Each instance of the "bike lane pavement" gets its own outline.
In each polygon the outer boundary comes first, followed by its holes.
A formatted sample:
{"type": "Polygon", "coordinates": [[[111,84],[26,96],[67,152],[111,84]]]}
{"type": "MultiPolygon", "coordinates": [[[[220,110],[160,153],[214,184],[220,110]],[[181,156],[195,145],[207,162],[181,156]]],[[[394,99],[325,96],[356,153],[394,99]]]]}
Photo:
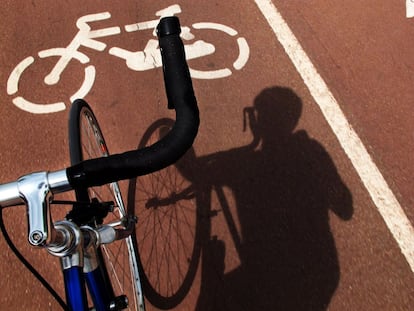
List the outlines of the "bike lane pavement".
{"type": "Polygon", "coordinates": [[[363,142],[389,188],[379,194],[380,199],[389,204],[389,211],[384,211],[377,202],[377,207],[401,248],[405,249],[405,257],[412,267],[413,250],[412,179],[413,131],[411,105],[412,100],[410,76],[412,69],[412,60],[410,53],[414,47],[409,39],[413,33],[412,20],[405,18],[405,3],[368,4],[355,1],[344,3],[337,1],[327,3],[317,1],[308,6],[302,6],[293,2],[274,1],[276,5],[310,57],[340,104],[343,111],[363,142]],[[408,229],[404,230],[398,231],[403,227],[408,229]],[[395,197],[390,200],[390,194],[395,197]]]}
{"type": "MultiPolygon", "coordinates": [[[[238,253],[221,212],[212,221],[212,232],[225,246],[224,258],[213,258],[217,266],[202,265],[189,294],[177,310],[208,310],[214,305],[216,309],[231,310],[252,305],[253,309],[288,309],[301,300],[304,311],[329,302],[329,310],[361,309],[366,310],[389,309],[408,309],[412,303],[412,273],[360,180],[298,73],[253,1],[236,10],[238,3],[231,1],[225,3],[181,1],[179,17],[183,26],[203,22],[213,22],[231,27],[239,33],[234,36],[219,30],[191,29],[195,36],[215,46],[215,54],[189,61],[190,67],[205,71],[228,68],[233,72],[229,77],[217,79],[195,79],[194,84],[200,107],[201,125],[195,148],[198,157],[209,156],[214,160],[207,177],[225,190],[244,248],[238,253]],[[249,47],[248,61],[239,71],[232,65],[240,53],[236,38],[244,37],[249,47]],[[337,189],[316,181],[310,175],[318,168],[329,172],[320,177],[337,183],[337,189]],[[285,134],[296,124],[295,135],[285,134]],[[300,163],[308,154],[310,159],[307,164],[300,163]],[[261,141],[257,146],[251,130],[261,141]],[[269,268],[266,273],[260,266],[269,268]]],[[[1,179],[5,182],[27,172],[42,169],[59,169],[68,164],[66,130],[68,109],[53,114],[35,115],[15,108],[6,90],[8,75],[21,60],[42,50],[67,46],[77,32],[76,21],[80,16],[107,11],[112,14],[110,19],[92,23],[94,29],[125,25],[154,19],[156,11],[177,3],[140,3],[125,1],[122,6],[105,1],[75,5],[45,1],[32,7],[5,1],[1,29],[2,44],[0,80],[3,86],[1,111],[2,149],[1,179]]],[[[130,70],[123,60],[108,54],[109,48],[115,46],[131,50],[143,50],[151,37],[151,30],[129,34],[122,31],[120,35],[98,39],[108,44],[106,51],[100,52],[84,47],[78,49],[88,56],[97,72],[93,88],[86,97],[96,113],[112,152],[135,148],[140,136],[152,121],[171,114],[166,111],[161,71],[157,69],[140,72],[130,70]]],[[[355,114],[366,116],[367,112],[355,111],[373,85],[368,85],[364,94],[357,88],[348,87],[346,93],[339,83],[356,84],[358,80],[344,72],[329,70],[338,53],[324,53],[318,44],[308,38],[320,39],[323,28],[314,31],[317,35],[309,37],[301,23],[313,21],[321,14],[317,9],[301,11],[299,6],[282,4],[275,1],[310,55],[337,98],[358,134],[367,132],[371,127],[359,124],[355,114]],[[298,19],[294,15],[298,12],[314,16],[298,19]],[[355,102],[354,109],[343,107],[343,102],[355,102]]],[[[71,61],[57,87],[45,87],[41,79],[55,63],[51,58],[37,61],[21,77],[18,92],[39,102],[68,99],[82,84],[85,68],[76,61],[71,61]]],[[[4,251],[1,262],[2,302],[15,308],[20,304],[31,306],[33,296],[40,309],[56,308],[48,294],[37,286],[33,288],[34,279],[26,272],[17,271],[21,268],[9,251],[4,251]]],[[[31,254],[36,265],[53,282],[58,282],[43,264],[47,257],[27,248],[24,231],[11,226],[26,254],[31,254]]],[[[21,209],[17,216],[8,215],[10,223],[23,224],[24,214],[21,209]]],[[[384,146],[402,133],[391,132],[391,128],[382,136],[387,138],[384,146]]],[[[220,202],[213,192],[213,209],[221,210],[220,202]]],[[[339,7],[331,6],[326,8],[325,16],[339,7]]],[[[373,150],[384,142],[374,135],[378,141],[373,150]]],[[[399,148],[392,148],[398,159],[399,148]]],[[[338,48],[333,40],[329,40],[333,48],[338,48]]],[[[333,15],[327,24],[336,22],[333,15]]],[[[343,67],[352,65],[343,60],[343,67]]],[[[372,137],[361,136],[364,142],[372,137]]],[[[351,38],[343,41],[352,44],[351,38]]]]}

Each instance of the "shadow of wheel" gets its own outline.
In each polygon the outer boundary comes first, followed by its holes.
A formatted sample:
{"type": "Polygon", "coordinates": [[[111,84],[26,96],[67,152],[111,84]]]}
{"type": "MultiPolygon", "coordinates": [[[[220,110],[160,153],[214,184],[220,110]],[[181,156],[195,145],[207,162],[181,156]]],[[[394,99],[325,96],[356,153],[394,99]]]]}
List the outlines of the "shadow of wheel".
{"type": "MultiPolygon", "coordinates": [[[[191,287],[196,273],[200,256],[201,244],[201,226],[197,195],[192,184],[193,174],[197,173],[194,166],[195,162],[195,154],[192,148],[178,162],[164,169],[151,174],[130,180],[128,192],[128,213],[133,213],[139,218],[133,236],[138,246],[138,258],[140,266],[140,274],[144,294],[150,303],[161,309],[169,309],[173,308],[183,301],[191,287]]],[[[167,134],[174,124],[173,120],[164,118],[154,122],[145,132],[137,148],[144,148],[158,141],[167,134]]]]}

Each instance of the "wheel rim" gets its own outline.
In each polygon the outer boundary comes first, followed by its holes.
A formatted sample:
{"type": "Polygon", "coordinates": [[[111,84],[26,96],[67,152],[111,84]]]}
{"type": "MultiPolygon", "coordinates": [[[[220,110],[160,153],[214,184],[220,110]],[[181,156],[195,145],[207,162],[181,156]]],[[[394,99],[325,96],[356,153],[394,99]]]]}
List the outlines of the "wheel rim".
{"type": "MultiPolygon", "coordinates": [[[[127,310],[144,310],[144,305],[141,293],[138,266],[136,258],[136,249],[133,238],[129,237],[107,245],[102,245],[101,248],[109,278],[111,281],[115,296],[126,295],[129,301],[129,305],[127,310]]],[[[89,107],[83,106],[79,113],[78,128],[78,132],[81,160],[85,160],[109,155],[105,141],[95,118],[89,107]]],[[[113,183],[102,186],[88,188],[88,198],[97,198],[101,202],[114,201],[114,210],[105,219],[105,223],[113,222],[119,220],[127,214],[124,205],[118,183],[113,183]]],[[[78,190],[77,196],[85,196],[85,194],[78,190]]]]}

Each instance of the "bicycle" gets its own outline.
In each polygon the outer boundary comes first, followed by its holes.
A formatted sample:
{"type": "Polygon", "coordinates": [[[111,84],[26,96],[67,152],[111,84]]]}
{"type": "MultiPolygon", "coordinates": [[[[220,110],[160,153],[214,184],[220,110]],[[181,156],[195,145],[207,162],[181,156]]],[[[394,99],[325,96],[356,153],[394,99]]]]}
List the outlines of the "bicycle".
{"type": "MultiPolygon", "coordinates": [[[[63,72],[73,59],[86,66],[84,70],[84,77],[80,87],[70,98],[71,102],[78,98],[84,98],[91,90],[95,80],[96,72],[95,66],[87,65],[90,61],[89,57],[78,50],[82,46],[101,52],[106,49],[107,44],[96,39],[122,34],[121,28],[116,26],[95,30],[91,30],[89,23],[110,19],[111,15],[108,11],[80,17],[75,24],[79,30],[67,47],[63,48],[52,48],[38,52],[39,58],[60,57],[50,72],[44,79],[44,83],[48,85],[54,85],[58,83],[63,72]]],[[[19,81],[26,70],[34,64],[36,60],[33,56],[29,56],[20,62],[12,71],[7,82],[7,94],[15,96],[12,101],[14,105],[23,110],[35,114],[52,113],[66,110],[65,102],[37,103],[32,101],[19,94],[19,81]]],[[[158,40],[149,39],[143,51],[132,51],[119,47],[113,47],[108,50],[109,54],[124,60],[128,68],[135,71],[144,71],[158,68],[162,65],[159,51],[158,40]]],[[[238,55],[232,66],[235,70],[243,69],[249,57],[249,47],[245,38],[238,36],[238,32],[229,26],[209,22],[193,23],[193,29],[220,31],[231,37],[235,38],[238,46],[238,55]]],[[[155,12],[157,19],[125,25],[124,30],[128,33],[139,31],[154,30],[154,34],[160,18],[181,13],[181,7],[176,4],[155,12]]],[[[192,43],[185,44],[186,55],[188,60],[195,59],[213,54],[216,46],[202,40],[198,40],[192,43]]],[[[206,79],[215,79],[227,77],[232,74],[232,69],[225,67],[217,69],[202,69],[190,68],[190,73],[193,78],[206,79]]],[[[196,38],[191,32],[190,28],[182,26],[182,40],[190,41],[196,38]]]]}
{"type": "MultiPolygon", "coordinates": [[[[165,85],[168,101],[168,108],[176,110],[176,122],[170,132],[159,141],[148,147],[110,156],[98,123],[90,107],[84,100],[78,99],[72,104],[69,122],[71,167],[53,172],[39,172],[26,175],[15,181],[0,185],[0,211],[7,207],[23,204],[27,205],[28,227],[28,241],[32,246],[46,248],[50,254],[61,258],[66,297],[66,303],[49,288],[62,307],[69,310],[88,310],[88,293],[95,310],[145,310],[145,303],[140,280],[146,276],[138,256],[138,245],[140,237],[136,236],[136,224],[139,220],[134,212],[125,208],[117,181],[133,178],[158,171],[177,161],[192,144],[196,136],[199,122],[197,103],[195,98],[188,66],[185,57],[184,45],[179,36],[181,31],[178,17],[166,17],[161,19],[157,28],[162,58],[165,85]],[[53,222],[51,218],[51,207],[52,203],[72,205],[71,210],[64,220],[53,222]],[[74,191],[77,199],[73,202],[53,200],[55,194],[74,191]],[[124,253],[113,253],[120,250],[124,253]]],[[[2,224],[2,230],[8,242],[11,242],[2,224]]]]}

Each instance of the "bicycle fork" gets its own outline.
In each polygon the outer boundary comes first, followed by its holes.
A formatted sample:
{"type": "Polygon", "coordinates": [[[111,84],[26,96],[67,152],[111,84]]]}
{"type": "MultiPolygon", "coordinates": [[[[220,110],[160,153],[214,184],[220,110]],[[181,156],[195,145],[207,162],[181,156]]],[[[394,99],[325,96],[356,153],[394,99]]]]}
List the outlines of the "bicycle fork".
{"type": "Polygon", "coordinates": [[[87,286],[96,311],[117,310],[122,310],[128,307],[128,298],[124,295],[116,297],[109,278],[108,273],[104,266],[103,256],[99,254],[100,250],[99,245],[114,242],[117,238],[117,230],[110,226],[103,226],[99,228],[94,228],[87,226],[77,227],[73,222],[67,221],[62,221],[55,223],[54,228],[65,238],[62,242],[55,246],[48,246],[47,248],[50,254],[61,258],[62,267],[64,279],[66,298],[69,310],[88,310],[88,304],[85,283],[87,286]]]}

